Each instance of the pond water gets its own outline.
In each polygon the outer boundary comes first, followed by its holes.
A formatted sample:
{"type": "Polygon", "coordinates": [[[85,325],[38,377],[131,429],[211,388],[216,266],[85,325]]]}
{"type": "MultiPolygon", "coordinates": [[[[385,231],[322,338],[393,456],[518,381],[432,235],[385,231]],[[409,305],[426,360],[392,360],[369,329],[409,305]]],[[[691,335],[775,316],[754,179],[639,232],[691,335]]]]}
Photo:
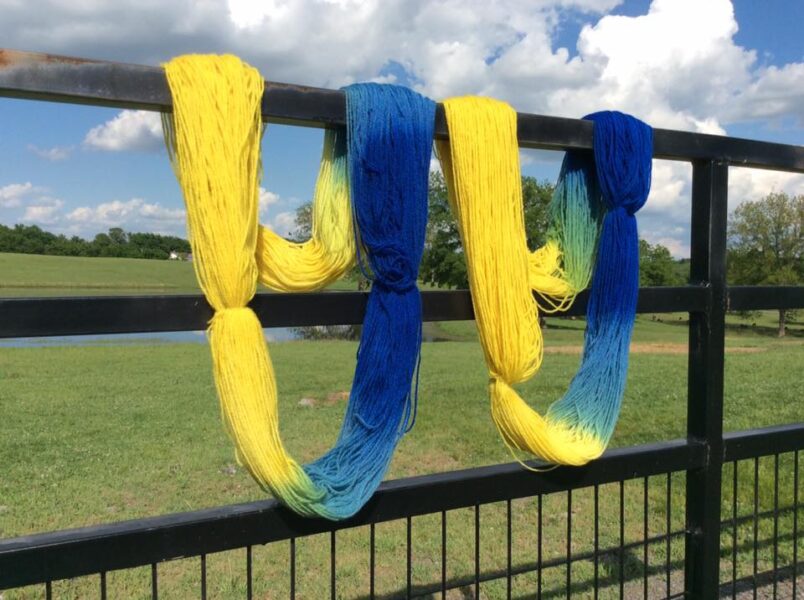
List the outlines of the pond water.
{"type": "MultiPolygon", "coordinates": [[[[6,339],[0,340],[0,347],[36,347],[124,345],[138,344],[149,345],[165,343],[207,343],[205,331],[180,331],[178,332],[164,332],[70,336],[35,337],[6,339]]],[[[299,334],[292,328],[264,328],[265,337],[268,342],[277,342],[295,340],[300,338],[299,334]]]]}

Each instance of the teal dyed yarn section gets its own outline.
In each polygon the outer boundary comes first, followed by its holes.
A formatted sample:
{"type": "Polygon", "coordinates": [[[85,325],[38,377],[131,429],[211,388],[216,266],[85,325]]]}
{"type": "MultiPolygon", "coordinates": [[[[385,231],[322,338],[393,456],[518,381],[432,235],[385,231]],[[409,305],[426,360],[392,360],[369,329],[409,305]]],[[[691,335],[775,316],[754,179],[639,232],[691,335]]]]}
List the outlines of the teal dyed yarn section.
{"type": "Polygon", "coordinates": [[[649,126],[635,118],[619,112],[603,111],[583,117],[594,122],[594,164],[581,154],[571,163],[586,172],[585,181],[596,181],[596,187],[587,191],[590,203],[600,202],[605,211],[598,246],[587,310],[587,324],[582,362],[565,395],[549,409],[548,418],[593,435],[605,446],[610,439],[618,418],[627,374],[630,343],[635,316],[639,281],[639,246],[635,214],[645,203],[650,189],[652,162],[653,134],[649,126]]]}
{"type": "Polygon", "coordinates": [[[323,503],[330,518],[339,519],[351,516],[365,504],[380,483],[400,438],[412,426],[415,416],[416,393],[411,389],[418,365],[421,342],[421,297],[417,287],[418,267],[423,252],[427,217],[428,183],[436,103],[406,88],[372,83],[346,86],[348,132],[347,139],[351,195],[359,239],[365,249],[373,277],[372,287],[368,299],[349,404],[338,440],[332,450],[304,468],[313,482],[325,491],[323,503]]]}
{"type": "Polygon", "coordinates": [[[558,180],[549,206],[550,226],[547,238],[556,242],[561,250],[564,276],[572,290],[583,290],[588,286],[592,276],[595,254],[604,210],[596,180],[594,160],[591,154],[568,152],[564,158],[558,180]]]}

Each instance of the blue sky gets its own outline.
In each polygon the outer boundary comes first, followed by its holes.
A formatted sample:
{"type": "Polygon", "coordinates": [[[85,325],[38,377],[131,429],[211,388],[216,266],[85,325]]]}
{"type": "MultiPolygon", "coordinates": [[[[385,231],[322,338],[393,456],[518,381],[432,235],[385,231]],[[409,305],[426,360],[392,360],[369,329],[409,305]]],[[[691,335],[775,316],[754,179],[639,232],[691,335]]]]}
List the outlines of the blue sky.
{"type": "MultiPolygon", "coordinates": [[[[715,0],[596,0],[478,3],[469,17],[458,0],[439,2],[301,0],[285,4],[219,0],[203,10],[192,5],[155,8],[134,0],[111,3],[88,20],[79,0],[69,6],[56,2],[5,3],[0,0],[0,35],[7,47],[153,64],[183,52],[232,51],[258,67],[269,79],[334,87],[355,81],[373,79],[408,84],[437,99],[454,94],[475,93],[500,97],[522,111],[575,116],[606,107],[629,111],[657,126],[727,134],[795,144],[804,143],[804,47],[798,27],[804,20],[804,3],[797,0],[771,0],[766,2],[715,0]],[[153,31],[153,11],[164,10],[165,31],[153,31]],[[318,12],[321,23],[308,22],[318,12]],[[343,33],[349,27],[362,36],[343,33]]],[[[161,145],[154,117],[133,112],[121,119],[117,110],[0,98],[0,223],[27,222],[53,231],[89,237],[114,225],[131,230],[184,234],[181,196],[161,145]]],[[[265,222],[284,232],[291,228],[293,209],[311,196],[321,147],[321,130],[270,125],[263,143],[265,222]]],[[[666,244],[678,257],[688,253],[689,169],[684,163],[656,162],[653,193],[639,225],[646,239],[666,244]]],[[[757,198],[774,189],[804,194],[804,177],[732,168],[732,204],[757,198]]],[[[523,173],[554,180],[561,154],[523,151],[523,173]]]]}

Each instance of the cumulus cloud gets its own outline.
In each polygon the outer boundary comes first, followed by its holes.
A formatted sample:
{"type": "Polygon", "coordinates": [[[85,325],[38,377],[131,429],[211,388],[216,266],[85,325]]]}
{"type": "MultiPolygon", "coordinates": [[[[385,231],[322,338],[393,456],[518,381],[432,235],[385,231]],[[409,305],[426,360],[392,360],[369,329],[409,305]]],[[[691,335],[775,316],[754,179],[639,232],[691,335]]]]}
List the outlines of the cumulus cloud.
{"type": "Polygon", "coordinates": [[[126,201],[115,200],[98,204],[94,206],[84,206],[76,208],[69,212],[65,218],[68,223],[86,230],[98,231],[114,227],[122,227],[130,231],[147,230],[145,231],[171,232],[176,231],[183,227],[185,216],[185,211],[181,209],[172,209],[164,207],[157,203],[151,203],[139,198],[133,198],[126,201]]]}
{"type": "Polygon", "coordinates": [[[12,223],[18,219],[23,222],[42,225],[51,225],[57,223],[60,217],[60,212],[64,204],[63,200],[50,195],[47,188],[35,185],[29,181],[22,183],[13,183],[0,187],[0,208],[11,209],[7,214],[2,214],[3,220],[12,223]],[[17,211],[12,209],[23,209],[22,214],[17,211]]]}
{"type": "Polygon", "coordinates": [[[21,221],[43,225],[52,225],[57,223],[60,218],[60,211],[64,204],[61,199],[44,197],[38,199],[35,204],[30,204],[25,207],[25,211],[21,221]]]}
{"type": "Polygon", "coordinates": [[[36,187],[29,181],[24,183],[15,183],[6,185],[0,188],[0,207],[7,208],[15,208],[21,206],[23,202],[41,189],[36,187]]]}
{"type": "Polygon", "coordinates": [[[261,186],[259,187],[259,212],[260,216],[265,215],[271,206],[279,202],[280,198],[278,194],[272,192],[261,186]]]}
{"type": "Polygon", "coordinates": [[[93,149],[118,152],[123,151],[136,151],[151,152],[161,150],[164,144],[160,114],[154,112],[130,110],[123,110],[112,119],[89,130],[84,139],[85,146],[93,149]]]}
{"type": "Polygon", "coordinates": [[[286,211],[277,214],[271,222],[270,226],[273,231],[279,235],[287,237],[296,227],[295,219],[296,215],[295,211],[286,211]]]}
{"type": "Polygon", "coordinates": [[[792,196],[799,195],[804,195],[804,175],[738,167],[732,167],[729,171],[729,207],[731,211],[741,203],[760,200],[772,192],[784,192],[792,196]]]}
{"type": "Polygon", "coordinates": [[[27,148],[30,151],[41,158],[49,161],[56,162],[66,160],[70,155],[73,149],[71,146],[56,146],[48,148],[41,148],[33,144],[29,144],[27,148]]]}
{"type": "Polygon", "coordinates": [[[691,209],[691,166],[687,163],[663,160],[654,160],[652,171],[652,187],[647,202],[638,214],[639,236],[654,244],[658,243],[668,247],[673,255],[678,257],[689,256],[689,228],[691,209]]]}

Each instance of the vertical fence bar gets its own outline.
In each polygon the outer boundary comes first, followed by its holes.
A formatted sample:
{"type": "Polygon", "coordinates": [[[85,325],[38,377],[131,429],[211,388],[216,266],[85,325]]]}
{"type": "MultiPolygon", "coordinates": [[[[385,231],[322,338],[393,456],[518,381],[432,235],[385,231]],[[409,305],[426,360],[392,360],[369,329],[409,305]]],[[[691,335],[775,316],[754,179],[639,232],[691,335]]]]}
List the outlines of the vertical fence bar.
{"type": "Polygon", "coordinates": [[[475,598],[480,598],[480,505],[476,504],[474,508],[474,532],[475,536],[474,547],[474,582],[475,598]]]}
{"type": "Polygon", "coordinates": [[[799,472],[799,451],[797,450],[794,454],[793,499],[793,556],[792,560],[793,564],[792,582],[793,596],[793,600],[797,599],[797,571],[798,557],[797,553],[798,541],[798,502],[799,498],[798,494],[799,472]]]}
{"type": "Polygon", "coordinates": [[[619,596],[620,600],[624,600],[625,596],[624,590],[625,578],[624,564],[625,556],[625,498],[624,489],[625,485],[622,479],[619,483],[619,548],[618,552],[619,574],[619,596]]]}
{"type": "Polygon", "coordinates": [[[759,534],[759,458],[754,458],[753,516],[753,566],[752,577],[753,599],[756,600],[757,596],[758,556],[759,534]]]}
{"type": "Polygon", "coordinates": [[[572,490],[567,490],[567,532],[566,555],[566,595],[567,599],[571,598],[571,585],[572,563],[572,490]]]}
{"type": "Polygon", "coordinates": [[[512,503],[511,499],[508,499],[506,505],[506,521],[507,525],[506,534],[507,551],[506,555],[507,559],[506,574],[506,596],[507,600],[511,600],[512,596],[512,503]]]}
{"type": "Polygon", "coordinates": [[[336,531],[332,530],[330,534],[330,570],[331,580],[330,584],[331,594],[331,600],[336,600],[337,596],[336,585],[337,585],[336,552],[336,531]]]}
{"type": "Polygon", "coordinates": [[[290,565],[290,600],[296,600],[296,538],[294,537],[290,539],[290,555],[289,559],[290,565]]]}
{"type": "Polygon", "coordinates": [[[538,497],[538,526],[537,549],[537,562],[538,566],[537,585],[537,600],[542,600],[542,589],[543,575],[542,571],[543,565],[543,498],[541,494],[538,497]]]}
{"type": "Polygon", "coordinates": [[[725,316],[726,306],[726,243],[728,167],[725,163],[713,161],[694,161],[692,165],[692,203],[690,284],[705,285],[710,289],[711,301],[707,311],[690,313],[688,375],[687,438],[707,445],[707,459],[702,467],[687,471],[686,499],[685,590],[688,596],[698,599],[717,599],[719,584],[719,560],[721,489],[723,454],[722,430],[725,316]]]}
{"type": "Polygon", "coordinates": [[[206,554],[202,554],[200,558],[201,594],[201,600],[207,600],[207,575],[206,558],[206,554]]]}
{"type": "Polygon", "coordinates": [[[669,599],[671,595],[672,585],[671,578],[672,574],[671,567],[672,541],[672,478],[672,473],[668,473],[666,483],[666,562],[665,566],[666,586],[666,595],[669,599]]]}
{"type": "Polygon", "coordinates": [[[373,522],[370,526],[370,573],[369,592],[370,600],[374,600],[375,596],[375,580],[376,558],[375,559],[376,552],[375,525],[373,522]]]}
{"type": "Polygon", "coordinates": [[[643,596],[645,600],[649,600],[648,599],[649,556],[649,525],[648,521],[649,505],[649,477],[643,478],[643,596]]]}
{"type": "Polygon", "coordinates": [[[151,568],[151,576],[152,590],[151,594],[152,600],[158,600],[158,572],[156,563],[152,563],[151,568]]]}
{"type": "Polygon", "coordinates": [[[594,588],[593,593],[594,600],[598,600],[599,594],[599,485],[594,485],[594,537],[593,541],[594,571],[593,580],[594,588]]]}
{"type": "Polygon", "coordinates": [[[778,555],[779,525],[779,454],[774,454],[774,474],[773,511],[773,573],[772,596],[776,600],[778,591],[778,555]]]}
{"type": "Polygon", "coordinates": [[[442,511],[441,514],[441,595],[442,599],[446,599],[447,563],[447,515],[446,511],[442,511]]]}
{"type": "Polygon", "coordinates": [[[406,598],[409,599],[412,597],[412,519],[409,515],[406,519],[406,598]]]}
{"type": "Polygon", "coordinates": [[[246,566],[247,588],[247,600],[253,600],[253,585],[252,546],[250,545],[246,547],[246,566]]]}
{"type": "Polygon", "coordinates": [[[732,484],[732,599],[736,600],[737,596],[737,575],[738,571],[737,566],[738,555],[737,551],[738,507],[738,461],[733,461],[732,484]]]}

